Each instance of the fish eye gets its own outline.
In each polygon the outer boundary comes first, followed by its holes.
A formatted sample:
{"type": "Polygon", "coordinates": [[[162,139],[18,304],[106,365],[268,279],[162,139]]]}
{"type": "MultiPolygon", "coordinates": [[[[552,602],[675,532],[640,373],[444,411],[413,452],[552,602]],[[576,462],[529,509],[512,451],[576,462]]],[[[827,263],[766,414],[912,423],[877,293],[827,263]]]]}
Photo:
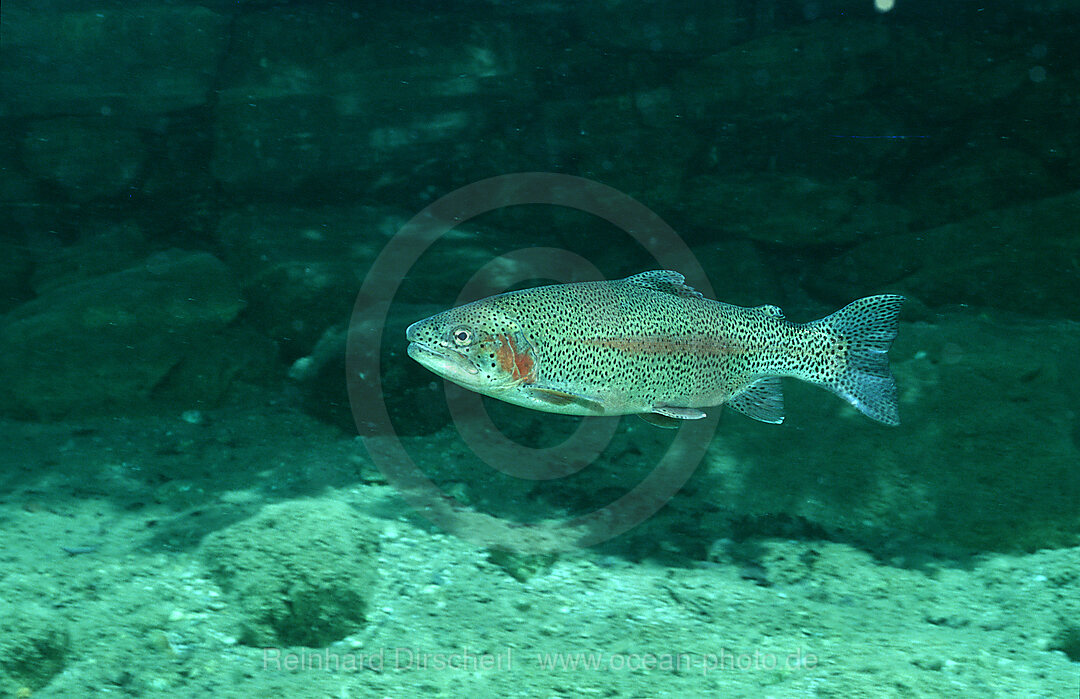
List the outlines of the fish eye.
{"type": "Polygon", "coordinates": [[[468,345],[472,339],[472,333],[467,327],[458,327],[451,332],[451,336],[456,344],[460,346],[468,345]]]}

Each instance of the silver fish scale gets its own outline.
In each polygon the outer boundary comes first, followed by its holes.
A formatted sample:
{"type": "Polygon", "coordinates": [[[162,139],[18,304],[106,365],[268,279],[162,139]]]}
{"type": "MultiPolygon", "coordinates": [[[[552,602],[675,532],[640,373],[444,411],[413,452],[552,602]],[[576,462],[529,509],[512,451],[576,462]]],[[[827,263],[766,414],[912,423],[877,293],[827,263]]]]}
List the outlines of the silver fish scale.
{"type": "Polygon", "coordinates": [[[538,364],[537,383],[585,395],[608,394],[641,407],[674,400],[683,405],[712,405],[744,389],[754,378],[776,372],[813,371],[805,351],[793,351],[803,342],[801,328],[758,308],[744,308],[700,298],[686,298],[623,280],[540,287],[487,298],[497,310],[516,320],[535,351],[538,364]]]}

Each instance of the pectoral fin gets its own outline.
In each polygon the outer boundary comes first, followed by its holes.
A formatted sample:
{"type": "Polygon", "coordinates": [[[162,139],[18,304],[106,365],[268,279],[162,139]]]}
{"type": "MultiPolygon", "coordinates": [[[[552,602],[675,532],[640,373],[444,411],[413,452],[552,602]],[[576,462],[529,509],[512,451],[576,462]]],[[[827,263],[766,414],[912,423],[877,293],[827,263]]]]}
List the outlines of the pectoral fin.
{"type": "Polygon", "coordinates": [[[524,388],[525,392],[535,399],[556,406],[563,406],[572,404],[577,405],[597,414],[604,414],[603,405],[589,396],[533,385],[524,388]]]}

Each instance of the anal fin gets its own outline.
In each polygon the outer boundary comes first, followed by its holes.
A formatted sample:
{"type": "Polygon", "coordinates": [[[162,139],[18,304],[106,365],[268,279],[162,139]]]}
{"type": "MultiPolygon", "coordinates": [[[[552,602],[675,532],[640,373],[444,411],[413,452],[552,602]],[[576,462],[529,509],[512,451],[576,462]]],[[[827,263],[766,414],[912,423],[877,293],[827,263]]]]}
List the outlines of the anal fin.
{"type": "Polygon", "coordinates": [[[751,384],[744,390],[728,400],[725,404],[753,419],[768,423],[777,424],[782,423],[784,419],[784,411],[782,387],[781,380],[777,377],[764,377],[751,384]]]}

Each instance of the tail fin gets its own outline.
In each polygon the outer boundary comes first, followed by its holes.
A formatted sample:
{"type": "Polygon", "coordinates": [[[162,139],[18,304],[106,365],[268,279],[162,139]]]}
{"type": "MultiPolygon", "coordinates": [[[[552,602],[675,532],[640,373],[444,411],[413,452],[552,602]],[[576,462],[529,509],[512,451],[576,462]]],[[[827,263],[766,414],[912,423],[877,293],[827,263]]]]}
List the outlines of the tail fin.
{"type": "Polygon", "coordinates": [[[899,425],[899,415],[896,384],[889,368],[887,352],[898,331],[898,314],[905,297],[897,295],[877,295],[857,300],[838,311],[814,323],[837,332],[847,340],[847,365],[838,376],[822,385],[848,401],[859,411],[871,418],[888,425],[899,425]]]}

